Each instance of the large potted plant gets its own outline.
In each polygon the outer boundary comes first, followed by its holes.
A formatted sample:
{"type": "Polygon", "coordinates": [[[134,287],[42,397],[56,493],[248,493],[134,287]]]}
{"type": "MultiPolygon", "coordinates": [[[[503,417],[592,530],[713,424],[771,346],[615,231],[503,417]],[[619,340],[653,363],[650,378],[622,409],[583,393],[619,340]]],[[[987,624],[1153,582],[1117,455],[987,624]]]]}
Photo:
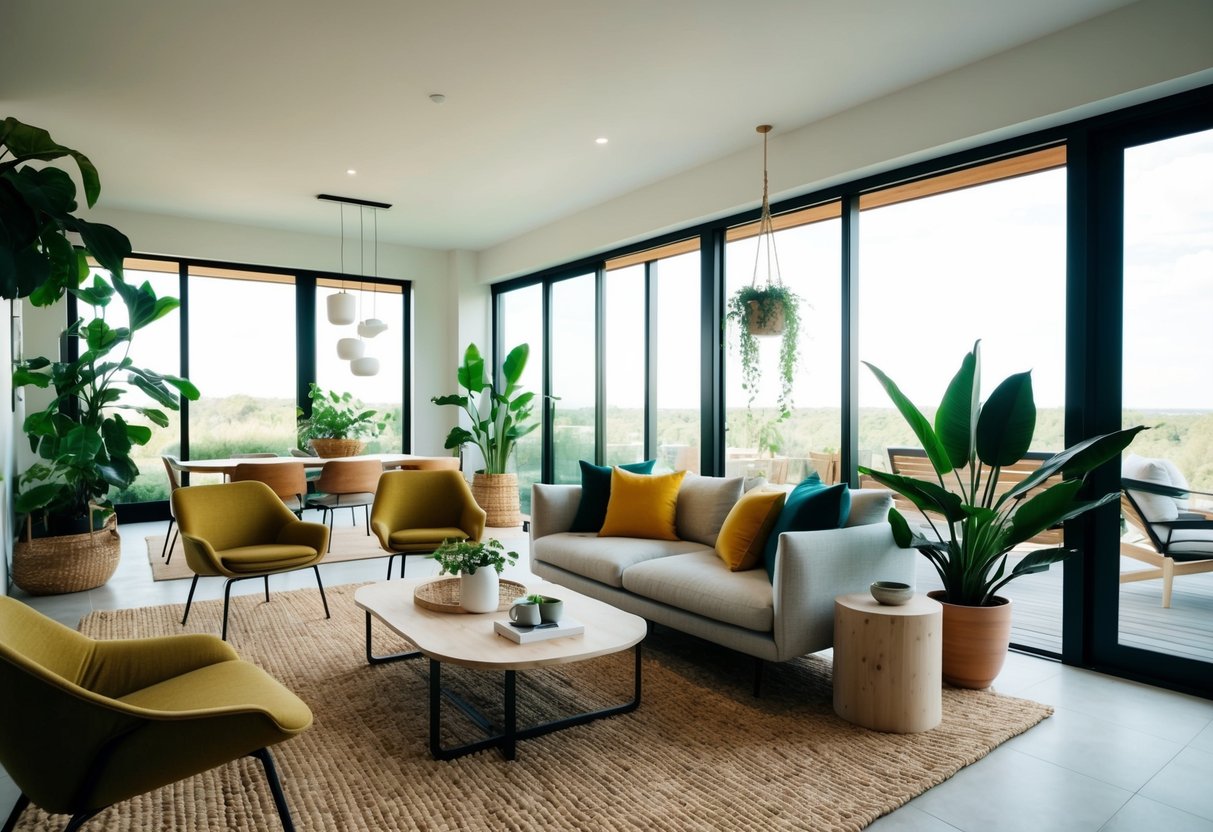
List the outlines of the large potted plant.
{"type": "Polygon", "coordinates": [[[131,450],[150,441],[153,428],[126,420],[131,415],[154,426],[168,426],[165,410],[178,410],[180,396],[196,401],[199,392],[188,380],[135,366],[128,354],[134,334],[179,307],[175,298],[158,298],[149,283],[132,287],[117,270],[108,277],[95,276],[90,284],[66,287],[77,300],[93,309],[91,318],[76,318],[63,332],[62,341],[73,347],[60,361],[40,356],[21,361],[14,374],[13,384],[51,390],[54,395],[43,409],[27,414],[22,427],[38,460],[18,477],[15,510],[24,517],[24,539],[13,549],[13,582],[34,595],[78,591],[104,584],[116,568],[119,548],[110,488],[128,488],[140,473],[131,450]],[[105,315],[115,295],[126,305],[128,324],[112,327],[105,315]]]}
{"type": "Polygon", "coordinates": [[[937,477],[931,481],[860,467],[859,471],[902,495],[921,511],[925,527],[912,526],[897,509],[890,509],[889,519],[899,546],[917,548],[934,565],[944,589],[929,594],[943,603],[943,678],[954,686],[987,688],[1001,669],[1010,640],[1011,602],[997,593],[1013,579],[1045,570],[1075,552],[1063,546],[1037,549],[1012,562],[1012,550],[1042,532],[1120,497],[1118,491],[1086,500],[1079,496],[1088,472],[1119,455],[1144,427],[1138,426],[1086,439],[1052,456],[1016,485],[999,493],[999,471],[1024,459],[1034,435],[1036,415],[1030,372],[1015,373],[1000,383],[983,405],[979,399],[979,342],[965,357],[947,389],[932,424],[885,373],[865,361],[921,443],[937,477]],[[1046,480],[1059,473],[1062,481],[1046,487],[1046,480]]]}
{"type": "Polygon", "coordinates": [[[364,438],[372,438],[382,432],[392,417],[390,413],[381,414],[373,409],[367,409],[348,392],[325,391],[312,381],[309,391],[312,412],[305,419],[303,410],[297,408],[299,448],[304,451],[310,445],[317,455],[324,458],[344,457],[357,455],[365,449],[364,438]]]}
{"type": "Polygon", "coordinates": [[[506,471],[518,440],[535,430],[539,422],[532,421],[534,392],[520,392],[519,383],[529,355],[529,344],[523,343],[510,350],[503,363],[501,373],[504,386],[499,391],[490,377],[483,357],[474,343],[466,349],[462,364],[457,370],[457,382],[466,392],[431,398],[436,405],[460,407],[467,416],[471,426],[470,430],[460,425],[453,426],[443,446],[448,449],[458,449],[469,443],[476,444],[484,460],[484,468],[475,472],[472,489],[476,502],[487,512],[486,524],[495,527],[513,527],[521,524],[520,501],[516,472],[506,471]]]}
{"type": "Polygon", "coordinates": [[[725,319],[737,324],[742,386],[747,393],[747,407],[754,402],[761,380],[760,353],[760,336],[780,336],[779,365],[780,390],[778,404],[781,420],[790,417],[792,402],[792,390],[798,354],[799,325],[799,297],[780,283],[770,283],[762,285],[747,285],[736,291],[729,299],[725,319]]]}

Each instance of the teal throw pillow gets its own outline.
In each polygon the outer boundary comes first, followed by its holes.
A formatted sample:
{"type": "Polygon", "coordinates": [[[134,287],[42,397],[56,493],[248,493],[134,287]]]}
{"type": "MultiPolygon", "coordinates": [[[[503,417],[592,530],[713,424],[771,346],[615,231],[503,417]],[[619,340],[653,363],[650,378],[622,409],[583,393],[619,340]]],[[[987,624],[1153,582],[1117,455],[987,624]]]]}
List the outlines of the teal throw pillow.
{"type": "Polygon", "coordinates": [[[840,528],[846,524],[850,509],[850,496],[848,486],[844,483],[827,486],[821,482],[818,474],[814,472],[799,484],[789,493],[779,517],[769,535],[764,550],[764,563],[769,577],[773,580],[776,555],[780,533],[793,531],[808,531],[840,528]]]}
{"type": "MultiPolygon", "coordinates": [[[[611,491],[611,478],[612,466],[599,466],[582,460],[580,463],[582,475],[582,487],[581,500],[570,529],[573,532],[588,532],[597,533],[601,528],[605,519],[611,491]]],[[[628,472],[647,475],[652,473],[655,462],[655,458],[645,461],[620,465],[620,468],[628,472]]]]}

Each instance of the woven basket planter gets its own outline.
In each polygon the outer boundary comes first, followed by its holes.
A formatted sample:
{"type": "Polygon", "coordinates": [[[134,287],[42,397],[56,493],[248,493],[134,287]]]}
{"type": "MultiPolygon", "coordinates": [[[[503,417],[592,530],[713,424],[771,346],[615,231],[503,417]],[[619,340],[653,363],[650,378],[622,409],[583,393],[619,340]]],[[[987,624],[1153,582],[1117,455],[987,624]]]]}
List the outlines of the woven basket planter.
{"type": "Polygon", "coordinates": [[[472,485],[472,493],[477,503],[487,514],[486,525],[492,527],[516,527],[521,525],[520,502],[517,474],[513,473],[501,474],[475,473],[472,485]]]}
{"type": "Polygon", "coordinates": [[[120,560],[121,546],[116,517],[111,515],[103,528],[90,533],[36,538],[32,537],[28,521],[25,538],[15,543],[12,561],[12,579],[16,585],[31,595],[49,595],[83,591],[101,586],[113,576],[120,560]]]}
{"type": "Polygon", "coordinates": [[[762,320],[761,309],[758,301],[748,301],[749,308],[745,320],[745,324],[749,332],[756,337],[762,337],[777,336],[782,334],[786,326],[784,308],[781,303],[774,303],[770,305],[766,318],[762,320]]]}
{"type": "Polygon", "coordinates": [[[365,443],[357,439],[310,439],[311,445],[320,458],[332,458],[356,456],[362,453],[365,448],[365,443]]]}

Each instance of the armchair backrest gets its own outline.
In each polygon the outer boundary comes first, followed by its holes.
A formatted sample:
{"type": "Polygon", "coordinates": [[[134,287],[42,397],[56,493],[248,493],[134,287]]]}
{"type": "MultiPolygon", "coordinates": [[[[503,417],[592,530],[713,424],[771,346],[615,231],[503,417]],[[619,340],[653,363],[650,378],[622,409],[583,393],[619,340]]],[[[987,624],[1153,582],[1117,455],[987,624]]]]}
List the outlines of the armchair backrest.
{"type": "Polygon", "coordinates": [[[243,546],[275,542],[282,528],[289,523],[300,522],[268,485],[258,481],[245,481],[219,484],[184,487],[174,491],[171,496],[174,512],[183,536],[205,539],[216,551],[243,546]]]}
{"type": "Polygon", "coordinates": [[[469,487],[461,472],[454,470],[401,470],[384,472],[380,479],[371,513],[372,528],[378,523],[393,531],[408,528],[421,528],[447,526],[464,527],[466,519],[480,516],[479,526],[483,529],[484,513],[476,503],[469,487]]]}

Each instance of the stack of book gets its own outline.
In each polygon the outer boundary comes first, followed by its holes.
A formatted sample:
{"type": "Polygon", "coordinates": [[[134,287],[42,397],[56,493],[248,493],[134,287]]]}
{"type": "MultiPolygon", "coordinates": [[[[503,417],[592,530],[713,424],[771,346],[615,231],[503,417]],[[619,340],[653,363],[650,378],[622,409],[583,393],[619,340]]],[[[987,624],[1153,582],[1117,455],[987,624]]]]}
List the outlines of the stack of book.
{"type": "Polygon", "coordinates": [[[585,629],[584,625],[574,619],[565,617],[556,623],[530,626],[526,625],[520,625],[507,621],[494,621],[494,627],[497,634],[514,642],[522,644],[551,639],[584,634],[585,629]]]}

